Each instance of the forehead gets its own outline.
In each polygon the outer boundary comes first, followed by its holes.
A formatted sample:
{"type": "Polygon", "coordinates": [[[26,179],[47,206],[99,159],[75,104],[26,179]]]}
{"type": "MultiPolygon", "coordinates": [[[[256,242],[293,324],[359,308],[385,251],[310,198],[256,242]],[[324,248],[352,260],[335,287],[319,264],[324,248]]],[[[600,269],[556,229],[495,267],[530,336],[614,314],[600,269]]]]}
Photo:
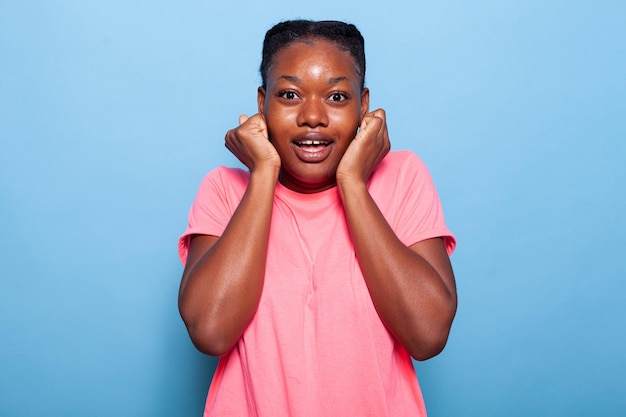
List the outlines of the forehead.
{"type": "Polygon", "coordinates": [[[331,77],[344,77],[351,79],[359,80],[356,61],[348,51],[341,48],[331,41],[315,39],[311,39],[303,41],[297,41],[286,46],[277,52],[274,58],[268,74],[270,79],[274,79],[287,75],[298,75],[295,73],[308,73],[316,75],[322,75],[322,72],[331,77]]]}

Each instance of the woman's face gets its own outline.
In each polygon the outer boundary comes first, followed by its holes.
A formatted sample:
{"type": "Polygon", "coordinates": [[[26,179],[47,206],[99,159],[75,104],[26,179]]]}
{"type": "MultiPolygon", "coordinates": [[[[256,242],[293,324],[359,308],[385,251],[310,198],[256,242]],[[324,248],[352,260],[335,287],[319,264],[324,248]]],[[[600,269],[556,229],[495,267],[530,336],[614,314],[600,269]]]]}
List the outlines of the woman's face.
{"type": "Polygon", "coordinates": [[[277,53],[267,74],[266,89],[259,88],[258,99],[259,112],[264,114],[270,139],[281,157],[281,167],[280,182],[288,188],[301,193],[319,192],[332,187],[336,184],[335,176],[338,164],[355,135],[358,127],[369,106],[369,91],[361,88],[361,78],[356,70],[356,64],[349,52],[341,50],[332,42],[316,39],[305,42],[296,42],[284,48],[277,53]]]}

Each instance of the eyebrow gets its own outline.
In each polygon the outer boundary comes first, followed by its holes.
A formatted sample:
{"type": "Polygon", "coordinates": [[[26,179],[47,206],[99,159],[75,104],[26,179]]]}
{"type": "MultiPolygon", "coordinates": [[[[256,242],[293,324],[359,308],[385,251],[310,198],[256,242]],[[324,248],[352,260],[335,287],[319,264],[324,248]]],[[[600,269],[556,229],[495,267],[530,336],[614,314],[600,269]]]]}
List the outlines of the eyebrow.
{"type": "MultiPolygon", "coordinates": [[[[348,80],[348,78],[344,76],[339,76],[341,77],[332,77],[328,79],[328,83],[332,85],[334,85],[340,83],[340,82],[348,80]]],[[[279,77],[279,79],[283,79],[297,84],[300,83],[301,79],[296,76],[284,75],[279,77]]]]}
{"type": "Polygon", "coordinates": [[[283,79],[297,84],[298,83],[300,82],[300,78],[295,76],[283,75],[284,76],[280,76],[279,79],[283,79]]]}
{"type": "Polygon", "coordinates": [[[343,76],[339,77],[337,77],[329,78],[329,84],[333,84],[334,85],[347,80],[347,77],[343,76]]]}

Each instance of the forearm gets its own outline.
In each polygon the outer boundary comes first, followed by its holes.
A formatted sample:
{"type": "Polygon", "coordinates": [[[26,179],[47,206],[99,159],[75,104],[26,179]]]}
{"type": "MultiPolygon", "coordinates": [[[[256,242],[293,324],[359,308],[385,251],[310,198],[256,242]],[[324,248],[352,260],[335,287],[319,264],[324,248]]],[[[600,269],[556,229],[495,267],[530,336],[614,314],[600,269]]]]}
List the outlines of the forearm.
{"type": "Polygon", "coordinates": [[[202,351],[215,355],[226,353],[237,341],[256,312],[263,286],[267,248],[272,211],[273,197],[278,172],[270,174],[264,173],[252,174],[248,187],[238,207],[221,237],[209,248],[192,259],[193,264],[188,264],[183,275],[179,299],[179,308],[194,344],[202,351]]]}
{"type": "MultiPolygon", "coordinates": [[[[404,345],[412,356],[417,359],[426,359],[439,353],[445,345],[456,309],[456,293],[451,272],[446,270],[447,255],[444,250],[445,261],[436,262],[435,267],[419,253],[405,246],[397,237],[385,219],[362,182],[338,183],[357,257],[373,302],[381,319],[394,336],[404,345]],[[443,277],[445,273],[450,276],[443,277]]],[[[430,251],[429,247],[438,244],[443,248],[442,242],[431,242],[423,245],[425,249],[430,251]]]]}

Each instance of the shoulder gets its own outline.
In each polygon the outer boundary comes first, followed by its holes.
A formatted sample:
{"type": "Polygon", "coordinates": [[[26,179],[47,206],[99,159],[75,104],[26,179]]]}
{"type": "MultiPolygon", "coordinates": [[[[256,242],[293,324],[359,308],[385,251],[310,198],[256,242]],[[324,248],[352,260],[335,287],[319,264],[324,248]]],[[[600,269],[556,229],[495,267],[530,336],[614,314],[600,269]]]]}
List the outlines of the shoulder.
{"type": "Polygon", "coordinates": [[[220,166],[212,170],[207,173],[204,178],[204,181],[217,181],[225,183],[238,183],[240,182],[247,183],[249,179],[249,172],[239,168],[235,168],[223,166],[220,166]]]}
{"type": "Polygon", "coordinates": [[[249,180],[249,173],[239,168],[233,168],[224,166],[220,166],[207,173],[203,179],[199,189],[198,194],[203,194],[211,192],[226,193],[234,192],[237,194],[246,188],[249,180]]]}
{"type": "Polygon", "coordinates": [[[400,150],[398,151],[392,151],[387,154],[376,169],[373,174],[372,180],[391,180],[406,179],[407,175],[411,178],[415,176],[420,177],[428,173],[427,168],[423,162],[414,152],[407,150],[400,150]]]}
{"type": "Polygon", "coordinates": [[[385,200],[394,200],[403,201],[409,196],[421,201],[425,201],[435,197],[436,192],[432,178],[425,164],[416,154],[411,151],[405,150],[389,152],[373,173],[368,186],[371,194],[377,202],[381,202],[385,200]]]}

